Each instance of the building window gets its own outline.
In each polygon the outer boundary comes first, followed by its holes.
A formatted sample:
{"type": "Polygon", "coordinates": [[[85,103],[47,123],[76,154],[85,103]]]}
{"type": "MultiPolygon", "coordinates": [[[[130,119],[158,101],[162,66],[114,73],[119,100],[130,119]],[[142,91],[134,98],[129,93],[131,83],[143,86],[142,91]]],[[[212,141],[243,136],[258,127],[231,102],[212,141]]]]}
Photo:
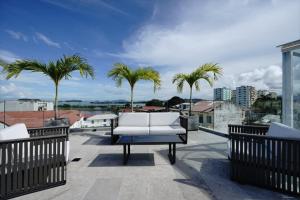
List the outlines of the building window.
{"type": "Polygon", "coordinates": [[[203,114],[199,115],[199,123],[203,123],[203,115],[201,115],[203,114]]]}
{"type": "Polygon", "coordinates": [[[212,117],[211,116],[207,116],[207,123],[211,124],[212,122],[212,117]]]}

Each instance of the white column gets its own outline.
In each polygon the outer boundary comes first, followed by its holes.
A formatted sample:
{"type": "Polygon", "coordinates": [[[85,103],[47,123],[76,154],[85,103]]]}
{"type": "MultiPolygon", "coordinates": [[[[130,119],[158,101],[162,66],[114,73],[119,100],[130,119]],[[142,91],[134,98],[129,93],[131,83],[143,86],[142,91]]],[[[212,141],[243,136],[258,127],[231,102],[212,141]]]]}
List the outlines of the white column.
{"type": "Polygon", "coordinates": [[[283,123],[291,127],[293,127],[293,77],[292,60],[292,56],[290,51],[286,52],[282,52],[282,70],[283,74],[282,78],[283,82],[282,87],[282,113],[283,123]]]}

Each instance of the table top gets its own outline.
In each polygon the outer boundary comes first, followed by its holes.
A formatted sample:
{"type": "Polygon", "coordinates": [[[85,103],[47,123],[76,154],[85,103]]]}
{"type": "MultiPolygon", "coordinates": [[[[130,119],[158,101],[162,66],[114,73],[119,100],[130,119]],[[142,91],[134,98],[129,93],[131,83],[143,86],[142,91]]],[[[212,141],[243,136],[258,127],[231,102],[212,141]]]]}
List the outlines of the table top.
{"type": "Polygon", "coordinates": [[[137,145],[142,144],[160,144],[179,143],[183,143],[184,141],[177,135],[147,135],[143,136],[139,135],[140,136],[120,136],[120,137],[116,143],[117,144],[135,144],[137,145]]]}

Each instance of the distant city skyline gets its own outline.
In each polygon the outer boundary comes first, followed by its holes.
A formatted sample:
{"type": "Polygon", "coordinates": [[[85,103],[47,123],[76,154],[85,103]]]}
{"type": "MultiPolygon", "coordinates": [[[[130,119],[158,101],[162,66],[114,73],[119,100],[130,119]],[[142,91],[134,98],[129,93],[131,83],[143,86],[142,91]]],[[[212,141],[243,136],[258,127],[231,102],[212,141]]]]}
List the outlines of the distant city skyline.
{"type": "MultiPolygon", "coordinates": [[[[194,0],[186,2],[180,1],[117,1],[41,0],[37,1],[33,0],[23,1],[12,0],[1,2],[0,41],[0,59],[10,62],[20,59],[34,59],[46,62],[57,59],[64,55],[77,53],[86,58],[96,71],[96,80],[82,79],[76,73],[71,80],[63,81],[59,89],[60,93],[59,99],[101,100],[99,101],[122,99],[129,100],[129,87],[125,84],[122,88],[117,88],[112,80],[105,76],[114,62],[123,62],[133,67],[142,66],[151,66],[160,72],[163,81],[161,90],[153,93],[152,84],[144,81],[137,84],[134,95],[136,101],[155,99],[168,99],[175,95],[187,99],[190,92],[186,88],[182,94],[178,94],[175,87],[171,82],[172,76],[177,73],[190,72],[200,65],[209,62],[219,63],[224,71],[224,76],[214,84],[215,88],[224,86],[233,89],[240,85],[252,85],[258,89],[268,89],[281,94],[281,52],[276,46],[283,43],[299,39],[300,26],[296,26],[300,17],[299,8],[300,2],[296,0],[278,1],[279,0],[253,1],[228,0],[222,1],[198,1],[194,0]]],[[[20,75],[17,79],[5,80],[3,75],[0,76],[0,99],[35,98],[52,100],[54,89],[50,81],[38,74],[25,73],[20,75]]],[[[213,90],[206,83],[201,82],[201,92],[194,92],[194,98],[213,99],[213,90]]]]}

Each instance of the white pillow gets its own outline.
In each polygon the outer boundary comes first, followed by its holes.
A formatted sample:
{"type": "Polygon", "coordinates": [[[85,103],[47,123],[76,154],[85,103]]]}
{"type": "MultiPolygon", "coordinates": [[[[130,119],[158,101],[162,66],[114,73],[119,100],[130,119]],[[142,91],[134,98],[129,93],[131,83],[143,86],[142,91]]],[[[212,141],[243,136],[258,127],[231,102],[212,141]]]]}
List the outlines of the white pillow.
{"type": "Polygon", "coordinates": [[[148,127],[149,125],[149,113],[145,113],[141,112],[139,113],[119,113],[119,117],[118,124],[120,126],[126,126],[143,127],[148,127]]]}
{"type": "Polygon", "coordinates": [[[31,136],[28,133],[27,129],[24,123],[20,123],[9,127],[5,128],[1,130],[0,131],[0,141],[4,140],[19,139],[24,138],[28,138],[31,136]]]}
{"type": "Polygon", "coordinates": [[[272,123],[271,123],[270,127],[266,135],[269,136],[275,137],[288,138],[299,138],[300,140],[300,131],[296,129],[290,127],[280,123],[274,122],[272,123]]]}
{"type": "Polygon", "coordinates": [[[180,124],[180,116],[178,112],[159,112],[157,113],[150,113],[150,126],[179,126],[180,124]]]}

